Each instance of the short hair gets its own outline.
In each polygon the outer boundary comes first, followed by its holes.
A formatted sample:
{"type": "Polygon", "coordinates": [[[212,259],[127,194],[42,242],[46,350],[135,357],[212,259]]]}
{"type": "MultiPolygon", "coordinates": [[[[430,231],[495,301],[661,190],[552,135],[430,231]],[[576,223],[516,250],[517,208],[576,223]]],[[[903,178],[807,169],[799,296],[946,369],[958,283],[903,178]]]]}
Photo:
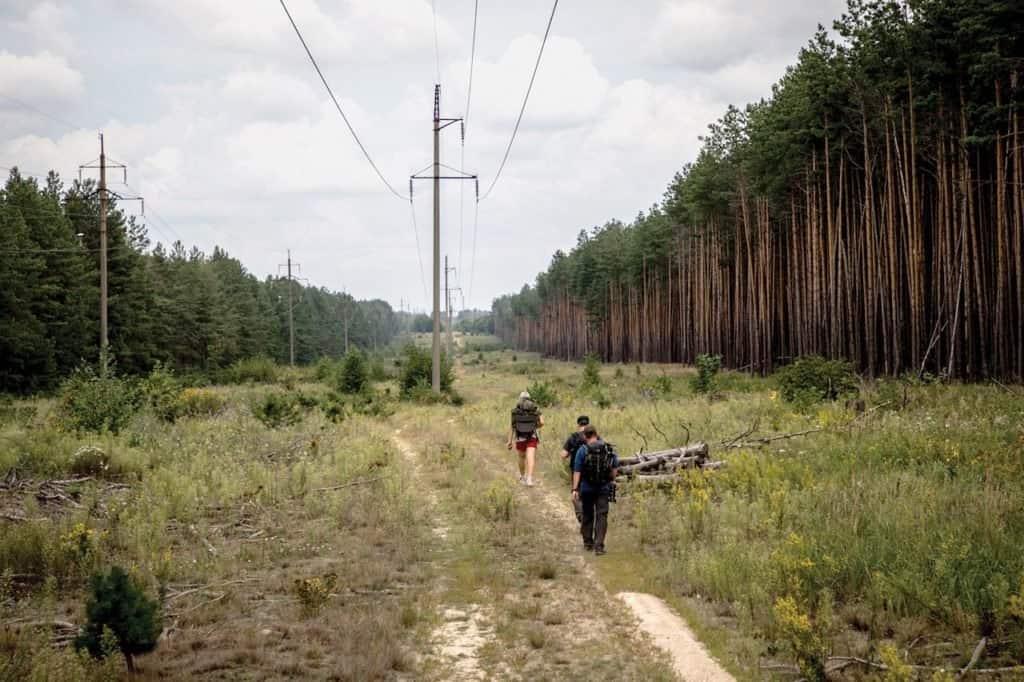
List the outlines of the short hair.
{"type": "Polygon", "coordinates": [[[588,439],[594,437],[599,437],[596,428],[592,425],[588,425],[584,429],[582,433],[584,438],[588,439]]]}
{"type": "Polygon", "coordinates": [[[590,420],[588,416],[582,415],[577,418],[576,422],[578,426],[586,426],[590,424],[590,420]]]}

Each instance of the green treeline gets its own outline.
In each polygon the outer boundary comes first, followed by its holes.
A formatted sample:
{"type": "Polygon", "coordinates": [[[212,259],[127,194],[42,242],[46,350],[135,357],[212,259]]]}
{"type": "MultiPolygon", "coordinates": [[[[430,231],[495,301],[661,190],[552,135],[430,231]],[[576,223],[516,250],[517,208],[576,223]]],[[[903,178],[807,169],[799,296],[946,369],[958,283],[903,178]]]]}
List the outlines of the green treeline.
{"type": "Polygon", "coordinates": [[[515,345],[563,357],[580,357],[593,351],[610,360],[692,361],[701,352],[720,354],[727,365],[763,371],[807,353],[849,359],[869,373],[928,372],[968,378],[1024,378],[1024,138],[1020,119],[1024,98],[1024,3],[1008,0],[852,0],[831,34],[820,28],[766,100],[729,110],[709,130],[697,159],[677,173],[660,203],[628,224],[613,222],[580,235],[570,254],[559,251],[533,286],[493,302],[496,332],[515,345]]]}
{"type": "MultiPolygon", "coordinates": [[[[209,255],[176,243],[168,249],[161,244],[152,249],[144,227],[112,205],[108,214],[109,332],[111,353],[121,372],[146,372],[158,362],[181,370],[212,371],[249,356],[268,356],[280,362],[288,362],[288,281],[271,278],[261,281],[218,247],[209,255]]],[[[76,182],[67,189],[53,172],[42,187],[35,179],[22,176],[14,169],[0,193],[0,392],[24,393],[50,389],[80,363],[98,361],[99,319],[99,208],[94,184],[76,182]]],[[[369,349],[390,342],[400,324],[389,304],[381,300],[355,301],[351,296],[294,283],[296,363],[309,363],[323,356],[340,357],[345,351],[346,325],[349,343],[369,349]]]]}

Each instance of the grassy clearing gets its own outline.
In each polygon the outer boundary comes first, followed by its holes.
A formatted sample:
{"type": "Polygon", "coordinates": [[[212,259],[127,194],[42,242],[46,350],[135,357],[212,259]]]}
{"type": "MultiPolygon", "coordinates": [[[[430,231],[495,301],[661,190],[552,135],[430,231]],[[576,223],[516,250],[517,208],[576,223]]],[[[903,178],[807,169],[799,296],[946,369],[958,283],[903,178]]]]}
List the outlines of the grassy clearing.
{"type": "MultiPolygon", "coordinates": [[[[499,408],[532,381],[543,381],[558,394],[557,405],[544,410],[548,423],[542,450],[549,481],[565,475],[562,462],[555,455],[578,414],[585,412],[622,453],[704,439],[729,463],[721,472],[693,473],[671,490],[624,489],[612,516],[607,560],[596,565],[611,589],[639,589],[656,592],[685,613],[722,662],[741,678],[763,679],[770,674],[758,664],[847,655],[874,659],[892,653],[921,666],[963,667],[980,637],[988,638],[980,668],[1024,663],[1024,513],[1020,504],[1024,491],[1024,401],[995,386],[921,386],[882,382],[861,387],[869,412],[863,415],[829,403],[801,413],[780,401],[774,381],[731,372],[720,373],[712,399],[694,394],[689,381],[694,371],[676,366],[603,366],[598,386],[584,387],[583,366],[520,355],[515,363],[506,352],[489,354],[483,366],[470,368],[461,388],[472,401],[500,392],[482,431],[502,432],[504,415],[499,408]],[[767,447],[722,451],[721,443],[747,430],[757,420],[760,436],[823,429],[806,437],[776,441],[767,447]],[[510,380],[525,363],[532,371],[510,380]]],[[[865,670],[846,669],[850,677],[865,670]]]]}
{"type": "MultiPolygon", "coordinates": [[[[556,679],[672,679],[664,662],[644,643],[608,647],[630,635],[633,621],[603,589],[654,592],[681,611],[719,660],[741,679],[794,678],[763,664],[812,665],[832,654],[951,668],[965,665],[979,637],[987,637],[979,668],[1024,663],[1024,401],[997,387],[869,384],[860,389],[869,411],[860,413],[830,404],[798,412],[781,401],[773,380],[720,372],[710,397],[693,393],[693,369],[667,365],[603,366],[584,388],[583,366],[503,349],[473,350],[465,345],[457,382],[464,406],[386,401],[383,410],[346,410],[336,424],[321,401],[296,399],[297,419],[258,421],[250,411],[270,393],[325,394],[309,372],[281,372],[279,386],[256,383],[206,389],[201,402],[217,409],[186,409],[172,424],[144,409],[116,435],[84,435],[63,431],[52,399],[0,404],[0,596],[6,624],[0,632],[0,678],[89,680],[116,677],[117,665],[88,661],[50,643],[65,633],[54,621],[81,623],[84,581],[94,569],[121,564],[165,604],[167,633],[155,652],[140,658],[141,677],[212,676],[451,679],[453,662],[437,654],[440,638],[465,626],[477,634],[479,667],[492,677],[556,679]],[[623,489],[612,511],[607,557],[584,560],[571,525],[559,519],[568,509],[567,476],[557,451],[582,412],[624,453],[703,439],[729,464],[719,472],[693,473],[671,489],[623,489]],[[515,455],[504,449],[509,410],[521,389],[542,384],[550,394],[540,452],[541,487],[530,491],[515,485],[515,455]],[[820,433],[725,452],[720,445],[756,424],[759,436],[821,429],[820,433]],[[395,429],[415,451],[414,465],[395,446],[395,429]]],[[[853,665],[841,673],[849,679],[869,679],[871,671],[853,665]]]]}
{"type": "Polygon", "coordinates": [[[143,412],[117,435],[90,436],[62,432],[49,420],[50,402],[36,401],[36,414],[30,420],[7,420],[0,432],[0,467],[8,483],[0,492],[0,569],[4,618],[0,679],[92,679],[106,676],[110,668],[49,646],[48,630],[25,625],[59,620],[80,623],[84,581],[93,570],[113,564],[124,566],[154,595],[162,595],[166,632],[157,651],[138,660],[142,677],[223,676],[224,671],[273,679],[300,676],[355,680],[399,676],[414,669],[419,598],[428,575],[426,532],[416,521],[422,499],[390,441],[390,431],[381,420],[354,415],[339,425],[326,420],[318,409],[304,408],[295,423],[270,430],[250,414],[249,406],[274,387],[248,386],[215,389],[225,405],[214,417],[184,417],[171,424],[143,412]],[[74,478],[76,455],[85,445],[100,449],[107,463],[86,480],[60,487],[67,499],[48,499],[46,480],[74,478]],[[322,592],[317,599],[299,585],[308,580],[322,592]]]}

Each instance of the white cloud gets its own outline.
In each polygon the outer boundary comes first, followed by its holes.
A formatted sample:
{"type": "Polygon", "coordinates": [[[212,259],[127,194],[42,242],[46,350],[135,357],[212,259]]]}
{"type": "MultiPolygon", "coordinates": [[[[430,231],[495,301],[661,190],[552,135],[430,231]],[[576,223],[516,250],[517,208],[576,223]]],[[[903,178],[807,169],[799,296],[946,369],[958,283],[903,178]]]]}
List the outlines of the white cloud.
{"type": "Polygon", "coordinates": [[[13,29],[30,37],[36,45],[52,49],[60,53],[71,53],[75,47],[75,41],[69,32],[67,24],[71,19],[73,9],[67,6],[61,7],[52,2],[45,1],[35,3],[29,6],[24,16],[11,20],[10,24],[13,29]]]}
{"type": "MultiPolygon", "coordinates": [[[[70,66],[65,58],[45,51],[35,55],[21,56],[5,51],[0,51],[0,94],[34,102],[53,103],[65,102],[81,95],[84,90],[84,80],[82,74],[70,66]]],[[[4,101],[0,98],[0,108],[4,101]]]]}
{"type": "Polygon", "coordinates": [[[793,58],[796,48],[809,40],[818,23],[828,25],[845,7],[845,0],[823,0],[812,5],[796,1],[752,2],[748,0],[664,0],[657,18],[650,31],[649,56],[663,63],[687,69],[711,71],[754,57],[776,59],[783,55],[793,58]]]}

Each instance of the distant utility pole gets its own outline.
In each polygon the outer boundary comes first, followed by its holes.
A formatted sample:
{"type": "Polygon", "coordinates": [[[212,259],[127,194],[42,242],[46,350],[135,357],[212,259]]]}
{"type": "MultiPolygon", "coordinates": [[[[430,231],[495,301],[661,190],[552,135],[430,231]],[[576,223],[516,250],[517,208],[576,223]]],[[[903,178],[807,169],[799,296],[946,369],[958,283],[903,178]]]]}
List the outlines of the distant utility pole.
{"type": "Polygon", "coordinates": [[[289,341],[290,365],[295,366],[295,345],[294,322],[294,301],[293,284],[296,279],[292,273],[293,264],[301,273],[301,265],[291,261],[290,248],[287,252],[287,260],[286,264],[279,264],[279,272],[282,267],[287,268],[288,290],[288,307],[289,341]]]}
{"type": "Polygon", "coordinates": [[[124,197],[117,193],[108,190],[106,182],[106,170],[108,166],[122,169],[124,175],[123,182],[127,181],[127,167],[123,164],[118,163],[108,164],[105,152],[104,137],[101,132],[99,136],[100,148],[100,155],[96,166],[93,162],[79,166],[79,178],[81,182],[83,169],[99,169],[99,182],[97,191],[99,202],[100,271],[100,355],[101,373],[105,375],[107,368],[108,351],[109,347],[108,326],[108,249],[107,216],[108,194],[122,200],[137,200],[142,202],[142,211],[144,215],[144,200],[140,197],[124,197]]]}
{"type": "Polygon", "coordinates": [[[434,93],[433,124],[433,156],[432,175],[426,176],[416,175],[410,176],[410,201],[412,197],[413,180],[433,180],[433,327],[432,350],[432,388],[435,393],[440,393],[441,388],[440,373],[440,327],[441,323],[440,300],[440,180],[473,180],[476,184],[476,191],[479,198],[479,185],[477,176],[444,165],[446,170],[454,171],[454,175],[441,175],[440,150],[439,136],[441,130],[456,122],[460,122],[464,138],[464,126],[462,118],[441,118],[440,113],[440,84],[435,84],[434,93]]]}
{"type": "Polygon", "coordinates": [[[447,321],[446,328],[447,330],[446,353],[450,363],[452,356],[452,345],[453,341],[452,330],[451,292],[455,289],[449,287],[448,276],[449,272],[455,272],[457,268],[448,266],[448,258],[446,254],[445,259],[445,290],[446,312],[447,321]]]}

